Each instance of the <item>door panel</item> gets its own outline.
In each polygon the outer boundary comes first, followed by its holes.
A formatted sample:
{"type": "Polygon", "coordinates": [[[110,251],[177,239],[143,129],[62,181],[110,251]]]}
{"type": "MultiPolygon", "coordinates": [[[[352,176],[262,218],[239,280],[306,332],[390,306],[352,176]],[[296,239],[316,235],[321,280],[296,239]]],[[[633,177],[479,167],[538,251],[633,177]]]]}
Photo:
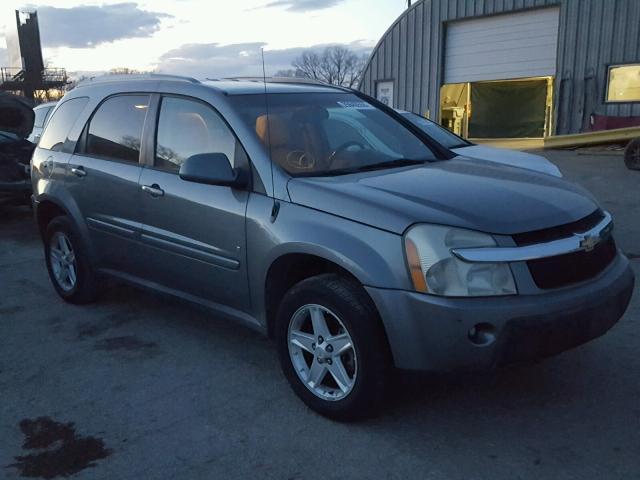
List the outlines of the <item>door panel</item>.
{"type": "Polygon", "coordinates": [[[80,143],[79,152],[72,157],[69,163],[69,187],[78,204],[89,229],[91,241],[98,259],[98,267],[115,270],[137,276],[141,273],[143,266],[139,241],[141,229],[141,192],[139,188],[139,181],[142,170],[140,163],[141,138],[149,102],[149,95],[121,95],[109,98],[100,105],[86,127],[80,143]]]}
{"type": "Polygon", "coordinates": [[[77,199],[80,209],[89,229],[91,242],[98,257],[98,266],[102,268],[115,269],[135,275],[140,272],[138,261],[141,249],[137,241],[140,234],[141,219],[140,200],[141,194],[138,183],[142,168],[136,164],[127,164],[84,156],[76,155],[70,159],[70,168],[83,172],[82,177],[69,172],[71,194],[77,199]]]}
{"type": "Polygon", "coordinates": [[[247,287],[245,257],[245,214],[248,192],[235,191],[230,188],[199,184],[183,181],[176,174],[145,168],[140,180],[140,185],[155,185],[165,192],[162,196],[143,195],[144,222],[142,228],[142,242],[146,247],[146,273],[154,282],[213,301],[241,309],[246,306],[246,291],[247,287]]]}
{"type": "Polygon", "coordinates": [[[159,112],[156,153],[150,162],[155,168],[144,168],[140,180],[140,187],[144,219],[141,240],[145,248],[146,275],[150,280],[166,287],[240,310],[249,311],[249,303],[245,243],[245,215],[249,192],[223,187],[183,181],[178,174],[179,167],[189,156],[204,153],[224,153],[235,164],[239,145],[233,134],[219,115],[209,106],[198,101],[179,97],[163,97],[159,112]]]}

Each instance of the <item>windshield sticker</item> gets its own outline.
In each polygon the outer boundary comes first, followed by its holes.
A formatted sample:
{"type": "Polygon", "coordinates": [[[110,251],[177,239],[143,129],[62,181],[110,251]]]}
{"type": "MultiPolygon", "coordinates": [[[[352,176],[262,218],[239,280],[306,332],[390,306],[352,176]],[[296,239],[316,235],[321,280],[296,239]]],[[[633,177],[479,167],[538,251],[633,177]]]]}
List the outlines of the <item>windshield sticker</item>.
{"type": "Polygon", "coordinates": [[[375,108],[371,105],[363,101],[338,101],[337,103],[343,108],[355,109],[360,110],[374,110],[375,108]]]}

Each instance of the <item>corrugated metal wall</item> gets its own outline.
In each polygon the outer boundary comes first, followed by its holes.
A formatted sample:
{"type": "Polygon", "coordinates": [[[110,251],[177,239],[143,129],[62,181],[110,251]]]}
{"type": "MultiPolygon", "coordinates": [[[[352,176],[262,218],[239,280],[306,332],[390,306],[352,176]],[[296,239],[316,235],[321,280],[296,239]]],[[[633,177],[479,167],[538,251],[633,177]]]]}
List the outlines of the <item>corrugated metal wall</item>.
{"type": "Polygon", "coordinates": [[[437,118],[439,106],[439,90],[442,83],[444,50],[445,24],[449,21],[557,5],[561,5],[558,47],[558,64],[554,96],[556,133],[576,133],[587,127],[590,114],[625,116],[640,116],[640,103],[606,104],[607,68],[609,64],[640,62],[640,0],[421,0],[402,15],[390,28],[372,54],[360,85],[362,91],[375,96],[375,85],[377,80],[394,80],[394,106],[424,114],[429,111],[431,118],[437,118]]]}

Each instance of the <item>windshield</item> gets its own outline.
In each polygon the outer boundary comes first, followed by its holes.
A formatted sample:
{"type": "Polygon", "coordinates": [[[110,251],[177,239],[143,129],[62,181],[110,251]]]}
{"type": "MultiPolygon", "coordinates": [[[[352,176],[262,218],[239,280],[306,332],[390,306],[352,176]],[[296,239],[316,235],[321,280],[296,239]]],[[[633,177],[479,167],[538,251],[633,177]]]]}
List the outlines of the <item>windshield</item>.
{"type": "Polygon", "coordinates": [[[456,135],[445,128],[432,121],[411,112],[402,112],[402,115],[423,131],[441,145],[449,149],[466,147],[471,145],[471,143],[456,135]]]}
{"type": "Polygon", "coordinates": [[[417,137],[392,117],[355,95],[348,93],[280,93],[268,95],[269,116],[266,112],[264,95],[240,95],[230,98],[244,122],[254,131],[264,146],[270,153],[273,161],[293,176],[334,175],[375,168],[389,168],[436,159],[431,150],[417,137]]]}

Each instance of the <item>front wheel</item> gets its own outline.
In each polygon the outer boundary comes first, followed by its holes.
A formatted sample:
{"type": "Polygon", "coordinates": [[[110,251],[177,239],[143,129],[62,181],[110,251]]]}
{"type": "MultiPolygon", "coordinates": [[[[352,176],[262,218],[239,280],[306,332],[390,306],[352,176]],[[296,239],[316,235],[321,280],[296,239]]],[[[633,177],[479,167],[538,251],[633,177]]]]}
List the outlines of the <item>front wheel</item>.
{"type": "Polygon", "coordinates": [[[379,318],[363,288],[351,280],[332,274],[326,274],[307,279],[294,286],[285,296],[281,304],[276,321],[276,337],[281,365],[284,373],[296,394],[311,408],[322,415],[338,420],[349,421],[368,417],[374,414],[384,403],[390,368],[389,348],[379,318]]]}

